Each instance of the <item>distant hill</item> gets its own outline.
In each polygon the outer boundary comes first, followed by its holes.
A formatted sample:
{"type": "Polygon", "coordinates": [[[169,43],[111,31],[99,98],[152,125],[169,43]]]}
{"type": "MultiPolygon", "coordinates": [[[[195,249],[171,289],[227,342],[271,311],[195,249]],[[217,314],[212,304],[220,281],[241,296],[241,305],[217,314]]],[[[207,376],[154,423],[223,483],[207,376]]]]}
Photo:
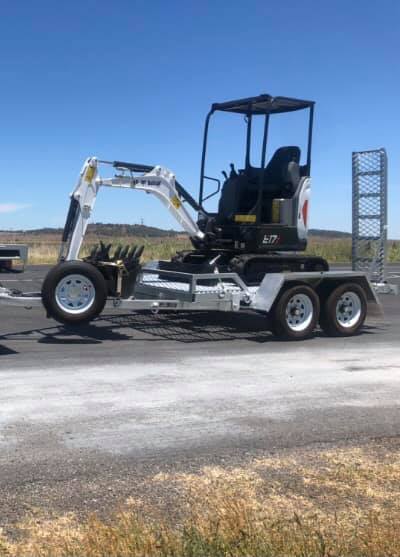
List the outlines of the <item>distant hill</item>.
{"type": "Polygon", "coordinates": [[[334,230],[314,229],[310,229],[309,231],[309,235],[311,236],[315,236],[329,238],[351,238],[352,234],[348,232],[338,231],[334,230]]]}
{"type": "MultiPolygon", "coordinates": [[[[178,231],[171,229],[167,230],[141,224],[123,224],[101,223],[92,223],[88,225],[88,234],[105,237],[122,237],[126,236],[145,237],[171,237],[186,234],[182,231],[178,231]]],[[[315,236],[328,239],[335,238],[350,238],[351,234],[347,232],[331,230],[317,229],[309,229],[309,236],[315,236]]],[[[9,233],[18,234],[28,234],[31,236],[37,236],[61,234],[62,228],[49,228],[45,228],[30,230],[15,230],[9,233]]]]}
{"type": "MultiPolygon", "coordinates": [[[[168,237],[180,235],[184,232],[181,231],[160,229],[160,228],[138,224],[114,224],[92,223],[88,225],[87,234],[92,235],[115,237],[127,236],[146,237],[168,237]]],[[[61,228],[46,228],[27,230],[24,231],[20,230],[11,231],[14,233],[19,233],[37,236],[60,234],[63,232],[61,228]]]]}

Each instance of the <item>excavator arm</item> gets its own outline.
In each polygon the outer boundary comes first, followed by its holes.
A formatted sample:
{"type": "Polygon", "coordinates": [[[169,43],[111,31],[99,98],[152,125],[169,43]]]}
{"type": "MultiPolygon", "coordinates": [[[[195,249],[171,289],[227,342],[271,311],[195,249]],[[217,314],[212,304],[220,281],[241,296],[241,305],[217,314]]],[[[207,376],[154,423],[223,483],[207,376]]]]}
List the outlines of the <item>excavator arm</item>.
{"type": "Polygon", "coordinates": [[[201,212],[200,208],[196,202],[184,188],[177,182],[173,173],[166,168],[159,166],[154,167],[129,163],[101,161],[94,157],[90,157],[85,162],[81,170],[77,184],[71,195],[71,201],[63,233],[59,259],[65,261],[78,259],[79,253],[100,187],[106,187],[139,190],[155,195],[190,236],[199,240],[203,240],[205,236],[183,204],[186,200],[194,210],[201,212]],[[99,165],[109,165],[117,170],[117,174],[110,178],[102,178],[99,173],[99,165]]]}

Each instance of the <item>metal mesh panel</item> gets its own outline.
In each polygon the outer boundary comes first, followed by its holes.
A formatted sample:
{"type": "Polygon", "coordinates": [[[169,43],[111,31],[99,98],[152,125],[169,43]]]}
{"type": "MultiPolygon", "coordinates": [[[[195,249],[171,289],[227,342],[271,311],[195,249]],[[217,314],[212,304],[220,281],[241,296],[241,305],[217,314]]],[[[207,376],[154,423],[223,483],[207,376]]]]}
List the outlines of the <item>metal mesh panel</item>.
{"type": "Polygon", "coordinates": [[[352,204],[353,208],[352,239],[352,258],[353,270],[366,272],[370,279],[376,282],[384,282],[385,278],[386,245],[387,241],[387,157],[385,149],[379,149],[370,151],[352,152],[352,204]]]}
{"type": "Polygon", "coordinates": [[[193,283],[190,277],[187,282],[180,281],[178,282],[172,278],[163,277],[155,273],[145,273],[142,277],[142,283],[148,286],[164,289],[176,292],[187,292],[191,294],[201,295],[202,294],[218,294],[222,292],[240,292],[241,290],[240,286],[232,280],[226,279],[220,281],[216,275],[211,279],[205,279],[198,275],[194,275],[195,279],[193,283]]]}

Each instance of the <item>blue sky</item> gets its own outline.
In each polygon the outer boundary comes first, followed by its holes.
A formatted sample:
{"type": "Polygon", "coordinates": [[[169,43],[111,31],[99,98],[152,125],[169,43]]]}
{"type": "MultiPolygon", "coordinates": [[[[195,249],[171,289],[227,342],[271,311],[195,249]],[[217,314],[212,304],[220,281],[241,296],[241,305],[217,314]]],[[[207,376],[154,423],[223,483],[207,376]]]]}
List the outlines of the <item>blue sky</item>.
{"type": "MultiPolygon", "coordinates": [[[[314,183],[310,222],[312,227],[351,230],[351,151],[385,147],[389,157],[389,236],[400,238],[400,138],[399,134],[400,106],[399,38],[400,2],[396,0],[296,0],[200,1],[70,0],[66,2],[20,0],[0,3],[0,161],[0,228],[28,228],[63,225],[70,193],[83,160],[89,155],[171,167],[179,179],[194,195],[197,191],[204,118],[211,103],[265,92],[316,100],[312,178],[314,183]]],[[[177,226],[156,199],[139,192],[103,191],[98,200],[93,220],[105,222],[143,223],[165,227],[177,226]]],[[[242,120],[228,123],[223,116],[214,122],[212,173],[227,169],[231,160],[241,166],[242,120]]],[[[300,115],[295,115],[291,129],[287,122],[274,126],[274,143],[291,144],[290,131],[301,136],[300,115]]]]}

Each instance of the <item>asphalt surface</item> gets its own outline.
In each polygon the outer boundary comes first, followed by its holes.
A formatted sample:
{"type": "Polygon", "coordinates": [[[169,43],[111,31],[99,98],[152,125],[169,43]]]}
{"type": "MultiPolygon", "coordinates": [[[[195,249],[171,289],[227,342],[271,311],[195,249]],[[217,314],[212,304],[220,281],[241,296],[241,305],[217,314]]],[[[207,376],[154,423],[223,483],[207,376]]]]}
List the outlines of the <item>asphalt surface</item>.
{"type": "MultiPolygon", "coordinates": [[[[196,469],[204,464],[239,462],[256,453],[315,445],[400,435],[400,296],[381,296],[385,315],[383,320],[369,322],[360,336],[343,339],[327,338],[320,332],[311,340],[296,343],[278,341],[267,331],[265,318],[252,314],[193,313],[156,315],[108,311],[97,321],[76,333],[63,328],[45,317],[43,310],[1,307],[0,338],[0,522],[11,523],[31,507],[46,507],[58,510],[100,510],[115,503],[139,489],[140,479],[164,469],[196,469]]],[[[0,281],[5,286],[31,292],[38,289],[46,269],[33,266],[23,274],[1,273],[0,281]]],[[[391,266],[391,281],[400,284],[400,266],[391,266]]]]}

